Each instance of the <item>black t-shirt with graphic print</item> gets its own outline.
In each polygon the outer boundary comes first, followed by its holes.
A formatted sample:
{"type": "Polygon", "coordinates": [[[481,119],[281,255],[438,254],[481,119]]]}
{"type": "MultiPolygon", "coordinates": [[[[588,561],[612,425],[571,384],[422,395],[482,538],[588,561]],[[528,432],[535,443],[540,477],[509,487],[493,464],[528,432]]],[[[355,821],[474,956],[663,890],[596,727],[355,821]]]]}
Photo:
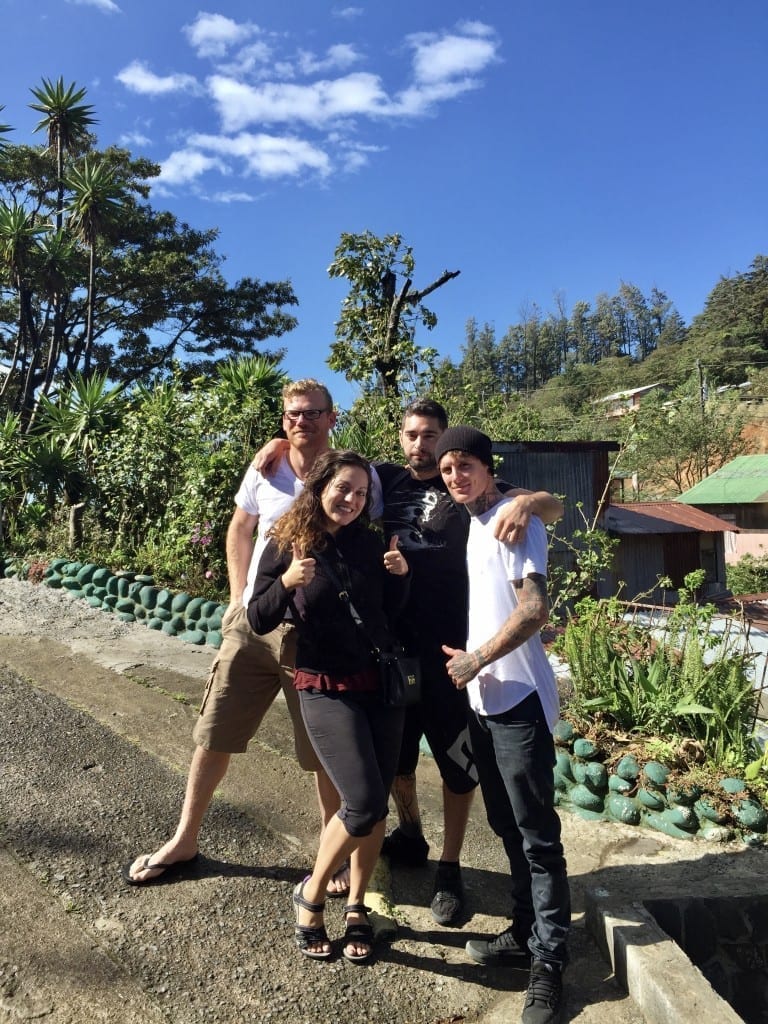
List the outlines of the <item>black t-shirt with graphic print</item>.
{"type": "Polygon", "coordinates": [[[397,635],[408,650],[432,657],[445,657],[439,649],[442,643],[463,649],[466,641],[468,589],[466,566],[466,548],[469,526],[469,514],[452,500],[440,475],[425,481],[415,479],[407,469],[392,463],[375,464],[382,483],[384,506],[383,522],[387,543],[394,534],[412,572],[410,596],[396,624],[397,635]]]}

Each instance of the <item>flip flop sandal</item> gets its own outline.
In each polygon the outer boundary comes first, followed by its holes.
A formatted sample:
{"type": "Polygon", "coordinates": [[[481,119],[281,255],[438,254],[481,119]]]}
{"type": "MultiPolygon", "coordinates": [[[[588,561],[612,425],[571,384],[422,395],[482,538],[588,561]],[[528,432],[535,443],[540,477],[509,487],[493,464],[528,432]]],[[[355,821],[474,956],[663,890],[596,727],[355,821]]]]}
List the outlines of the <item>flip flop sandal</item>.
{"type": "MultiPolygon", "coordinates": [[[[369,960],[373,954],[374,934],[372,926],[368,924],[355,924],[347,925],[344,934],[342,951],[344,958],[353,963],[363,963],[369,960]],[[367,952],[363,954],[349,954],[346,947],[351,944],[365,945],[369,947],[367,952]]],[[[371,908],[361,904],[349,904],[344,907],[344,915],[351,913],[365,914],[366,916],[371,912],[371,908]]]]}
{"type": "Polygon", "coordinates": [[[188,867],[199,859],[199,853],[196,853],[193,857],[168,864],[158,863],[151,863],[151,855],[144,856],[142,864],[138,867],[138,871],[153,870],[158,870],[162,873],[146,879],[139,879],[131,876],[130,871],[134,861],[129,862],[122,866],[121,871],[122,878],[130,886],[144,886],[169,882],[184,872],[188,867]]]}
{"type": "Polygon", "coordinates": [[[293,901],[296,920],[294,932],[294,939],[297,947],[303,955],[313,959],[325,960],[330,958],[333,950],[311,950],[310,946],[321,944],[329,941],[325,926],[304,926],[299,923],[299,915],[300,907],[313,913],[324,913],[325,903],[313,903],[305,899],[303,895],[304,884],[312,876],[306,876],[304,880],[295,887],[293,894],[293,901]]]}

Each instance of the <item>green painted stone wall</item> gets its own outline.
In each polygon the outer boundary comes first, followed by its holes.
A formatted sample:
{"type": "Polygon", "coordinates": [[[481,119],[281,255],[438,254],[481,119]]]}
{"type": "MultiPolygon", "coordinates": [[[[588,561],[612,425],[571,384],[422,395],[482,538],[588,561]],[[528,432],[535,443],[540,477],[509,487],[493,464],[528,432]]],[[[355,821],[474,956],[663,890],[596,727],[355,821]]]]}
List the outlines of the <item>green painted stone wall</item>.
{"type": "MultiPolygon", "coordinates": [[[[221,644],[221,622],[227,606],[182,592],[173,592],[165,588],[155,587],[153,577],[128,571],[115,572],[92,564],[60,558],[50,563],[41,580],[43,584],[54,589],[65,589],[91,606],[115,614],[121,621],[142,623],[151,629],[162,631],[187,643],[218,648],[221,644]]],[[[27,578],[29,567],[19,566],[17,560],[10,559],[0,563],[0,576],[27,578]]]]}
{"type": "Polygon", "coordinates": [[[762,845],[768,840],[768,812],[761,802],[751,797],[745,779],[725,778],[718,783],[723,799],[718,800],[695,785],[680,785],[673,780],[668,767],[651,760],[641,763],[634,754],[626,754],[610,769],[603,763],[601,750],[591,741],[579,736],[571,722],[560,720],[554,730],[556,749],[555,780],[556,803],[587,819],[615,820],[628,825],[648,827],[680,839],[690,839],[696,836],[715,842],[724,842],[740,836],[749,845],[762,845]]]}

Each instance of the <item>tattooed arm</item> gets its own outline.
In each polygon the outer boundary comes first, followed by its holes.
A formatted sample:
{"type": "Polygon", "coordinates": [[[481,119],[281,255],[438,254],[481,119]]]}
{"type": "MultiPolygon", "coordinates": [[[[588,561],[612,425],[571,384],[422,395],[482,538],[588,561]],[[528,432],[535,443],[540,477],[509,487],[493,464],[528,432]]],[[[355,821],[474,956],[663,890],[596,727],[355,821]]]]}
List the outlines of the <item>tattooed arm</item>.
{"type": "Polygon", "coordinates": [[[546,624],[548,617],[548,606],[546,590],[546,577],[537,573],[533,573],[523,579],[512,582],[517,596],[518,605],[495,635],[471,652],[454,649],[443,645],[442,649],[449,657],[446,668],[456,688],[462,689],[484,667],[520,646],[546,624]]]}

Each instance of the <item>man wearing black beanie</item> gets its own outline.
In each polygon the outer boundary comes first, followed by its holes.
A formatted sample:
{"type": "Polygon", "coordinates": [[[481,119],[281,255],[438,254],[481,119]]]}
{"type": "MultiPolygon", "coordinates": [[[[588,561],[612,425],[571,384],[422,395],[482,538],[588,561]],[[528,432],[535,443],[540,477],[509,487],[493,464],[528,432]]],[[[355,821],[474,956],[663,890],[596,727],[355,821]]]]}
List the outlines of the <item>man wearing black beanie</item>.
{"type": "Polygon", "coordinates": [[[539,635],[548,618],[546,586],[547,535],[539,519],[532,518],[523,541],[512,545],[496,538],[494,528],[508,501],[494,481],[490,438],[472,427],[458,426],[444,431],[435,447],[435,458],[452,499],[468,509],[471,516],[467,552],[469,583],[469,624],[466,650],[444,644],[448,673],[455,687],[468,694],[470,735],[490,827],[502,840],[511,868],[512,924],[496,938],[468,941],[465,951],[480,964],[521,965],[530,960],[530,980],[522,1016],[522,1024],[555,1024],[560,1020],[562,1001],[562,972],[566,963],[566,941],[570,923],[570,896],[558,816],[554,804],[554,746],[552,731],[559,714],[556,682],[539,635]]]}
{"type": "MultiPolygon", "coordinates": [[[[478,780],[468,736],[466,695],[451,686],[441,645],[464,646],[466,641],[468,592],[466,550],[469,515],[451,499],[436,467],[435,449],[447,432],[447,414],[441,403],[427,398],[415,400],[404,410],[399,437],[406,464],[376,463],[384,498],[383,524],[387,541],[394,535],[412,570],[410,596],[394,627],[407,652],[419,658],[422,669],[423,700],[407,710],[400,759],[392,792],[398,815],[398,825],[385,839],[382,851],[392,864],[415,866],[427,863],[429,846],[423,834],[416,784],[421,739],[425,737],[441,775],[443,794],[443,825],[442,842],[434,883],[430,910],[437,924],[455,925],[462,919],[464,896],[460,864],[460,855],[475,788],[478,780]]],[[[496,528],[507,537],[522,538],[533,514],[550,523],[562,516],[562,504],[549,493],[513,489],[496,528]]],[[[481,454],[489,469],[494,464],[489,441],[481,454]]],[[[463,435],[464,442],[471,443],[470,435],[463,435]]]]}

